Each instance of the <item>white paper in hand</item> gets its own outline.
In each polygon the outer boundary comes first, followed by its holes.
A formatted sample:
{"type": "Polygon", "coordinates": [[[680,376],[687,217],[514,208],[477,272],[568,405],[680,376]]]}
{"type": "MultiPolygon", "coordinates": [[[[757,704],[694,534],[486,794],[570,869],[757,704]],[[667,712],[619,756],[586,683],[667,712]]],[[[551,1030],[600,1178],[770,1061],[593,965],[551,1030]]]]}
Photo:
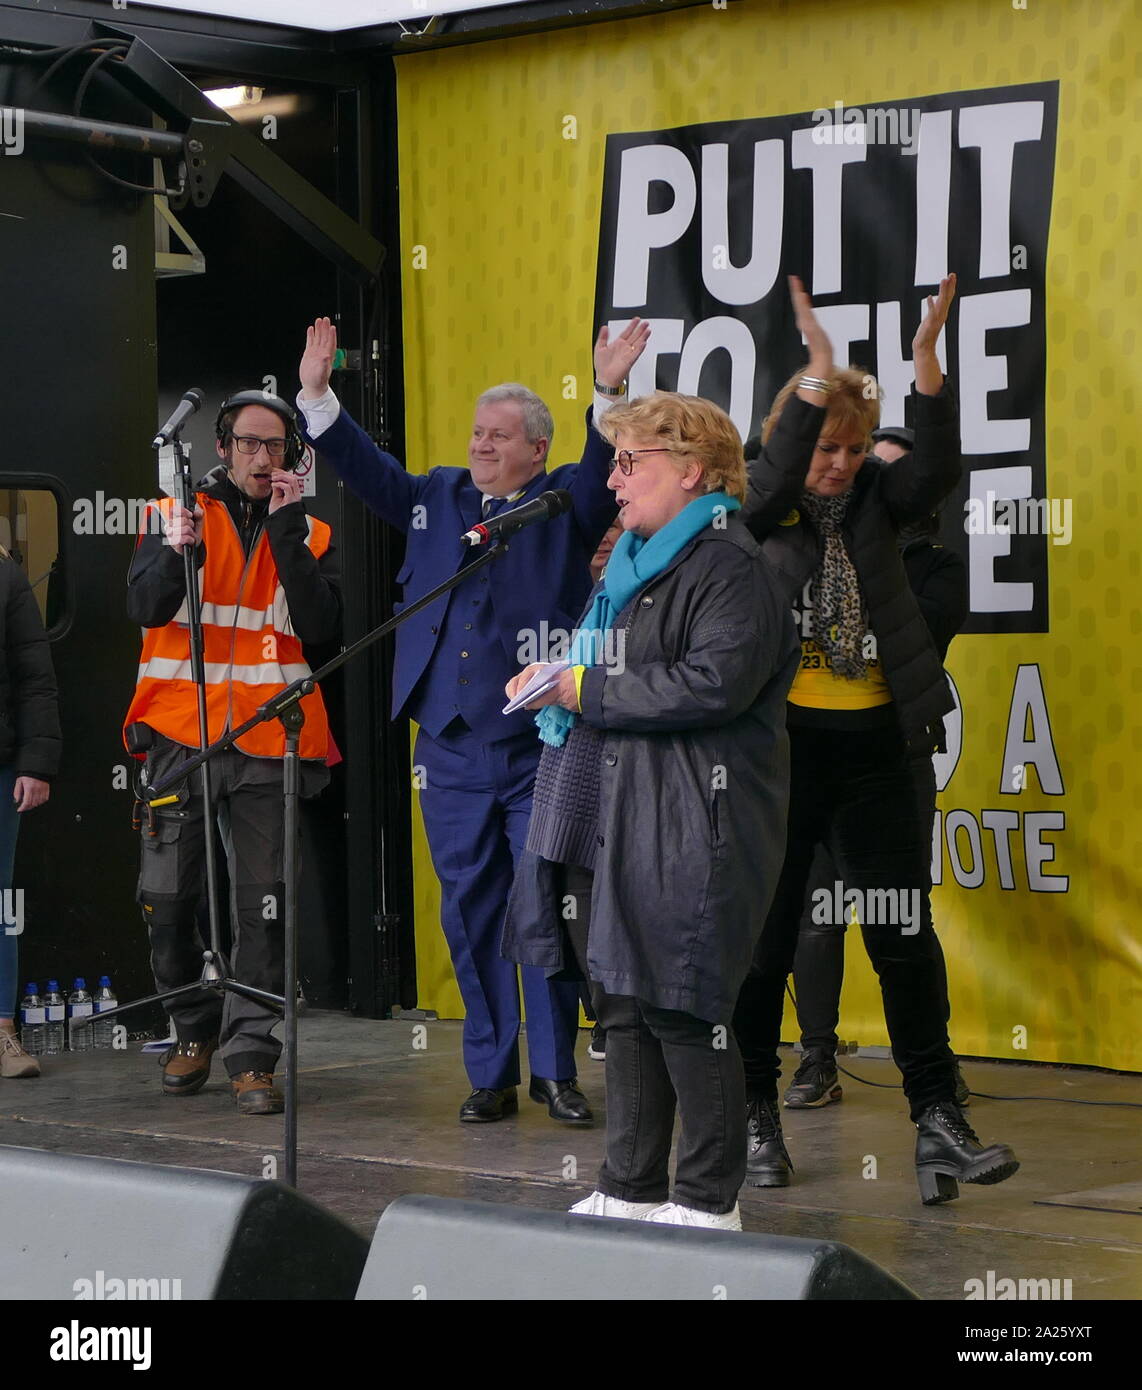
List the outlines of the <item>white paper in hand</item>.
{"type": "Polygon", "coordinates": [[[568,659],[556,662],[544,664],[508,704],[504,708],[502,713],[506,715],[514,712],[557,685],[562,673],[570,667],[568,659]]]}

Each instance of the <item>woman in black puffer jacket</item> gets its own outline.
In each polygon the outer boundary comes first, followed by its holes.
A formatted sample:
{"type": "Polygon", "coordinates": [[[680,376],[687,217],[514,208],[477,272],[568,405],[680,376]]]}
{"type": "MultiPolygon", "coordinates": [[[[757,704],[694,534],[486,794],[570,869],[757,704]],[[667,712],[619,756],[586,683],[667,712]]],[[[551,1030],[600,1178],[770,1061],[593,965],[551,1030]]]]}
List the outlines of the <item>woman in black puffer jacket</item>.
{"type": "MultiPolygon", "coordinates": [[[[58,769],[61,745],[56,686],[48,644],[34,595],[22,570],[0,546],[0,890],[11,887],[20,814],[43,804],[48,798],[50,781],[58,769]]],[[[38,1076],[40,1064],[20,1046],[14,1020],[17,992],[19,934],[0,928],[0,1078],[38,1076]]]]}
{"type": "Polygon", "coordinates": [[[955,293],[955,277],[943,281],[914,339],[916,446],[909,466],[890,468],[868,453],[870,435],[880,422],[874,379],[856,369],[834,369],[830,344],[799,281],[793,283],[797,321],[810,350],[809,365],[780,391],[762,430],[764,444],[781,416],[806,443],[800,474],[776,465],[765,450],[750,468],[751,487],[745,517],[769,561],[783,576],[801,628],[802,660],[787,705],[791,755],[790,813],[785,861],[773,903],[733,1020],[746,1072],[750,1140],[746,1181],[757,1186],[785,1186],[791,1170],[777,1113],[778,1046],[786,980],[792,967],[810,868],[818,844],[830,845],[844,882],[819,909],[843,917],[855,905],[868,952],[881,984],[888,1030],[918,1134],[915,1166],[926,1205],[956,1197],[958,1181],[993,1184],[1014,1174],[1019,1162],[1004,1144],[982,1148],[955,1101],[955,1061],[947,1040],[948,998],[928,900],[928,837],[917,812],[909,758],[934,751],[943,714],[953,707],[942,665],[905,574],[897,546],[900,528],[929,516],[958,480],[960,467],[956,412],[934,350],[955,293]]]}

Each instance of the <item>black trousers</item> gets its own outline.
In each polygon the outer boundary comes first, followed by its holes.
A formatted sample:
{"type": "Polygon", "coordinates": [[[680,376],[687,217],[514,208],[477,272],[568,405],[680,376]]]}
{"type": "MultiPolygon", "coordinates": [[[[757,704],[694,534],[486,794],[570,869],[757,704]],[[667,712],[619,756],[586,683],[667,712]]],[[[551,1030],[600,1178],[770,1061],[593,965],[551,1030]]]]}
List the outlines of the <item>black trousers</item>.
{"type": "MultiPolygon", "coordinates": [[[[253,758],[230,749],[212,760],[212,788],[229,866],[233,947],[230,962],[232,976],[242,983],[281,995],[284,985],[284,926],[282,761],[253,758]]],[[[197,920],[205,873],[205,819],[198,772],[184,782],[179,804],[158,810],[154,836],[143,824],[138,898],[149,933],[152,968],[158,992],[190,983],[202,975],[204,944],[197,920]]],[[[203,1041],[220,1034],[220,1051],[229,1076],[248,1070],[273,1072],[282,1047],[272,1031],[283,1015],[267,1004],[230,992],[223,997],[199,989],[167,1003],[180,1042],[203,1041]]],[[[157,746],[147,757],[147,781],[156,783],[193,751],[159,736],[157,746]]],[[[302,766],[302,793],[315,792],[329,776],[324,767],[302,766]]]]}
{"type": "Polygon", "coordinates": [[[785,984],[793,963],[809,874],[818,844],[830,844],[846,890],[856,890],[865,900],[858,912],[866,948],[879,979],[894,1059],[900,1069],[913,1120],[934,1101],[953,1098],[955,1064],[947,1039],[948,1006],[945,968],[932,925],[929,897],[930,839],[921,826],[909,761],[903,740],[896,727],[853,733],[791,727],[791,791],[787,850],[774,901],[735,1011],[734,1026],[742,1052],[748,1092],[775,1098],[780,1070],[778,1056],[785,984]]]}
{"type": "MultiPolygon", "coordinates": [[[[844,944],[845,924],[815,921],[811,900],[803,909],[793,969],[794,990],[803,1051],[835,1056],[838,1044],[839,1005],[844,973],[844,944]]],[[[930,832],[934,818],[936,798],[935,772],[931,755],[909,760],[921,829],[930,832]]],[[[841,875],[828,847],[820,845],[815,854],[809,880],[808,895],[821,888],[831,889],[841,875]]],[[[946,966],[937,935],[935,947],[946,987],[946,966]]]]}
{"type": "MultiPolygon", "coordinates": [[[[670,1192],[669,1160],[676,1110],[681,1118],[673,1198],[679,1205],[718,1215],[733,1210],[745,1173],[747,1144],[745,1085],[741,1057],[728,1020],[721,1023],[702,1020],[684,1012],[660,1008],[643,999],[609,994],[592,982],[591,999],[599,1023],[606,1029],[606,1155],[596,1184],[599,1192],[634,1203],[665,1203],[670,1192]]],[[[569,942],[584,978],[588,977],[587,956],[593,874],[573,866],[561,866],[560,900],[573,899],[573,913],[565,918],[569,942]]]]}

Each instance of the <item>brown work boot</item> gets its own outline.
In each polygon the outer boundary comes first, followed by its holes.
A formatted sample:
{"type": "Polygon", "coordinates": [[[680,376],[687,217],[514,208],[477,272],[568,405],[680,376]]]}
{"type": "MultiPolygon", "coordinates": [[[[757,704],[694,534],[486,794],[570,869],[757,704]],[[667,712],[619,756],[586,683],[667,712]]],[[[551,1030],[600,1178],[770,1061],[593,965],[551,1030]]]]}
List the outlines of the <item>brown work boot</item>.
{"type": "Polygon", "coordinates": [[[22,1046],[16,1033],[0,1028],[0,1078],[16,1078],[35,1077],[41,1074],[38,1060],[26,1052],[22,1046]]]}
{"type": "Polygon", "coordinates": [[[162,1056],[163,1071],[162,1084],[163,1093],[167,1095],[185,1096],[194,1094],[201,1090],[209,1076],[213,1055],[218,1046],[218,1037],[206,1041],[180,1042],[169,1049],[162,1056]]]}
{"type": "Polygon", "coordinates": [[[231,1087],[240,1115],[260,1115],[281,1113],[284,1108],[284,1096],[275,1088],[273,1074],[259,1071],[245,1071],[231,1078],[231,1087]]]}

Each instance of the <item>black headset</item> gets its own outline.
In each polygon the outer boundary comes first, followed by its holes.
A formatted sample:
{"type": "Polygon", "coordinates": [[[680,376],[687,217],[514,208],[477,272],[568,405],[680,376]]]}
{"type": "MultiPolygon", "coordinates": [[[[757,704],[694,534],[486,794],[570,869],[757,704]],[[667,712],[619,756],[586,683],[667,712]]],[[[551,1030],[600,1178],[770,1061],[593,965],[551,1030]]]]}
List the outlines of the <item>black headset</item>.
{"type": "Polygon", "coordinates": [[[295,471],[304,458],[305,444],[300,432],[295,411],[281,397],[256,389],[240,391],[231,395],[222,403],[216,419],[215,432],[219,443],[224,447],[232,432],[223,422],[228,413],[250,406],[261,406],[272,411],[281,418],[286,428],[286,450],[279,466],[286,471],[295,471]]]}

